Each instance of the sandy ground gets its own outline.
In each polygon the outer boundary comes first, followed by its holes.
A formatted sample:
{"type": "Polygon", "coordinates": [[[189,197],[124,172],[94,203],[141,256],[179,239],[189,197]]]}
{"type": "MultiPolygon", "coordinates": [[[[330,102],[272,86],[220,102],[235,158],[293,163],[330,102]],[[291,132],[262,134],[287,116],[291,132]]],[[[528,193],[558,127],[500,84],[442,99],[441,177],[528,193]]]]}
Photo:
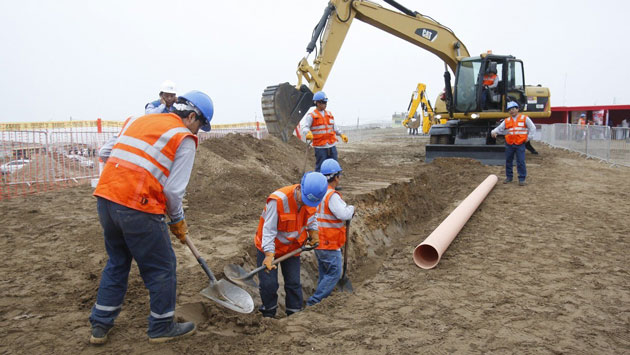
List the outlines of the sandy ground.
{"type": "MultiPolygon", "coordinates": [[[[529,186],[498,184],[451,245],[436,268],[426,271],[413,265],[412,250],[489,174],[497,174],[502,181],[504,168],[484,166],[472,160],[453,159],[424,163],[425,138],[408,136],[400,129],[378,129],[350,136],[351,142],[340,146],[340,158],[345,174],[342,181],[344,198],[358,208],[351,227],[349,276],[355,293],[335,293],[320,304],[287,318],[282,304],[278,319],[262,319],[258,313],[240,314],[221,307],[198,294],[209,281],[189,251],[177,241],[173,243],[178,259],[178,319],[197,321],[198,333],[175,343],[152,345],[147,342],[148,293],[133,266],[123,310],[106,346],[95,347],[88,344],[89,328],[87,320],[106,258],[91,189],[85,186],[0,202],[3,229],[0,234],[0,354],[26,353],[30,354],[207,353],[223,354],[270,353],[336,354],[503,353],[629,354],[630,350],[630,183],[630,171],[536,143],[540,156],[528,155],[529,186]]],[[[274,139],[258,141],[250,137],[231,135],[225,138],[209,140],[201,144],[189,190],[187,215],[193,240],[219,279],[226,264],[237,263],[252,270],[253,236],[266,196],[278,187],[297,182],[304,168],[305,145],[297,140],[285,145],[274,139]]],[[[305,298],[312,294],[317,281],[316,264],[312,253],[304,253],[302,276],[305,298]]],[[[259,305],[257,290],[248,289],[259,305]]],[[[308,165],[313,165],[312,151],[308,152],[308,165]]]]}

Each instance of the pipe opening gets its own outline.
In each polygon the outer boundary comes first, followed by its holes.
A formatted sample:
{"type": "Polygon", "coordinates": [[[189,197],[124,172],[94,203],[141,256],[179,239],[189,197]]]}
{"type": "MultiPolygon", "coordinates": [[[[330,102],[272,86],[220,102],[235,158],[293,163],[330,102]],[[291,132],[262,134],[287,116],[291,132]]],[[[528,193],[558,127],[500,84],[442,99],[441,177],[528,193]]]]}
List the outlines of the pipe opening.
{"type": "Polygon", "coordinates": [[[424,269],[429,269],[435,267],[439,261],[440,256],[437,250],[432,246],[427,244],[423,244],[418,246],[414,251],[413,258],[416,265],[424,269]]]}

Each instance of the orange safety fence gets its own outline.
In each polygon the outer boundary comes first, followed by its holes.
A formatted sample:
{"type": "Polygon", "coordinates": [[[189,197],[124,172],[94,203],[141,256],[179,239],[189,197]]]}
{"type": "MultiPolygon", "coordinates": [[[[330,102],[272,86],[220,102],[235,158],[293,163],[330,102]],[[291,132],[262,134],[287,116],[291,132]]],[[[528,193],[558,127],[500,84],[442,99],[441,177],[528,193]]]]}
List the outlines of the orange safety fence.
{"type": "MultiPolygon", "coordinates": [[[[12,123],[0,124],[0,200],[87,183],[99,176],[99,162],[98,153],[100,149],[110,138],[118,133],[123,122],[99,120],[93,121],[46,122],[12,123]]],[[[260,139],[267,136],[266,126],[257,122],[236,124],[212,125],[211,132],[199,132],[200,140],[221,137],[231,133],[248,134],[260,139]]]]}

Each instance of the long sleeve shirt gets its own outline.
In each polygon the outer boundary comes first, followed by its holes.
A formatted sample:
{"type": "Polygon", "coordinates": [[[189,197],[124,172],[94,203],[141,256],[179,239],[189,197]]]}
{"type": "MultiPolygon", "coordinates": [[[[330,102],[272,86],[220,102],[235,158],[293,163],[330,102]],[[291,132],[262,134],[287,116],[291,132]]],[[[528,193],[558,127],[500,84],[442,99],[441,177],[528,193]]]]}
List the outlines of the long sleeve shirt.
{"type": "MultiPolygon", "coordinates": [[[[172,221],[177,221],[184,218],[184,214],[182,202],[191,174],[196,152],[196,147],[194,139],[187,137],[181,143],[176,152],[172,167],[164,185],[163,192],[166,199],[167,213],[172,221]]],[[[100,149],[99,156],[105,163],[110,155],[112,150],[119,137],[114,136],[100,149]]]]}
{"type": "Polygon", "coordinates": [[[346,221],[351,219],[354,214],[355,207],[351,205],[347,205],[339,195],[338,193],[333,193],[330,198],[328,206],[330,210],[338,219],[346,221]]]}
{"type": "MultiPolygon", "coordinates": [[[[313,122],[313,118],[312,113],[308,113],[304,118],[302,121],[302,135],[306,135],[311,129],[312,124],[313,122]]],[[[333,129],[336,135],[340,136],[343,133],[336,124],[337,123],[333,122],[333,129]]],[[[331,144],[327,143],[327,144],[320,146],[315,147],[317,148],[329,148],[335,146],[336,146],[336,142],[331,144]]],[[[323,111],[319,111],[322,116],[325,116],[325,112],[323,111]]]]}
{"type": "MultiPolygon", "coordinates": [[[[262,240],[261,245],[264,252],[270,252],[275,253],[275,242],[278,232],[277,226],[278,224],[277,200],[270,200],[267,204],[262,216],[265,222],[264,222],[262,230],[262,240]]],[[[307,230],[317,231],[318,229],[316,214],[314,214],[307,220],[307,230]]]]}
{"type": "MultiPolygon", "coordinates": [[[[526,125],[528,129],[528,134],[527,141],[529,141],[534,135],[536,131],[536,127],[535,125],[527,115],[526,118],[526,125]]],[[[499,134],[503,134],[503,135],[508,132],[505,128],[505,120],[509,119],[513,119],[510,117],[508,117],[500,123],[501,124],[491,131],[491,133],[499,134]]]]}

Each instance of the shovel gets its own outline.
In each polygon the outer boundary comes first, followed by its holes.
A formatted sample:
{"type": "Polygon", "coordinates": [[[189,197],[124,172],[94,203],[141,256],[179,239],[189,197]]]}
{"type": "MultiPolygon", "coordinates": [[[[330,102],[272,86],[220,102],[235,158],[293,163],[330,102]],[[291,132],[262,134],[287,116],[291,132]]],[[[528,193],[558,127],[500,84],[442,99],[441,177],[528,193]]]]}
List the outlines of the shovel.
{"type": "MultiPolygon", "coordinates": [[[[253,278],[257,273],[266,268],[267,266],[263,265],[249,272],[245,270],[239,265],[234,264],[230,264],[225,266],[223,271],[226,277],[231,281],[239,285],[248,286],[254,287],[254,288],[258,287],[258,284],[253,278]]],[[[273,266],[301,252],[306,251],[312,250],[318,246],[318,244],[311,246],[313,247],[304,245],[301,247],[276,259],[272,263],[273,266]]]]}
{"type": "Polygon", "coordinates": [[[252,297],[244,290],[238,287],[233,284],[222,279],[217,281],[217,280],[205,261],[200,255],[189,236],[186,236],[186,243],[189,248],[205,272],[208,276],[210,280],[209,286],[202,290],[200,293],[204,296],[229,309],[242,313],[251,313],[254,308],[254,303],[252,297]]]}
{"type": "Polygon", "coordinates": [[[353,289],[352,285],[347,275],[347,267],[348,249],[350,238],[349,239],[350,223],[349,219],[346,223],[346,243],[343,249],[344,255],[343,271],[342,276],[337,285],[338,289],[344,292],[352,293],[353,289]]]}

